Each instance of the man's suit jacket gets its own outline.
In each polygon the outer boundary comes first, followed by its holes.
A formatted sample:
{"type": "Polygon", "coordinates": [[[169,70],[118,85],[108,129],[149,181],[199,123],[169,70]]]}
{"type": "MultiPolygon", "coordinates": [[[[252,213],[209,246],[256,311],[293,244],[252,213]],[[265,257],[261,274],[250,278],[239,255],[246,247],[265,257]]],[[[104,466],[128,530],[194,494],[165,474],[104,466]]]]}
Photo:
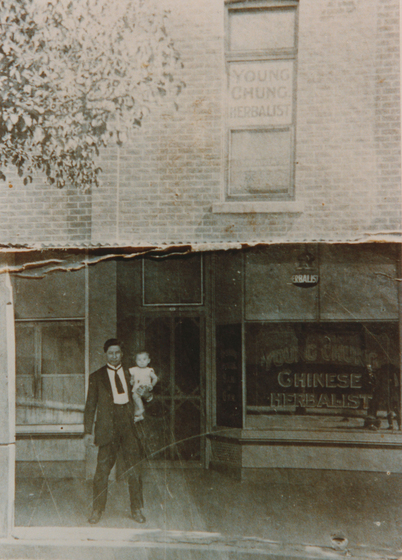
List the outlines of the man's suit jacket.
{"type": "MultiPolygon", "coordinates": [[[[95,445],[101,446],[111,442],[113,438],[113,415],[114,403],[112,390],[106,365],[101,368],[90,375],[88,392],[84,414],[84,432],[91,435],[96,412],[95,431],[95,445]]],[[[129,395],[129,405],[131,418],[134,420],[134,410],[132,397],[130,389],[130,378],[126,371],[124,371],[129,395]]],[[[133,431],[136,436],[136,431],[133,420],[133,431]]]]}

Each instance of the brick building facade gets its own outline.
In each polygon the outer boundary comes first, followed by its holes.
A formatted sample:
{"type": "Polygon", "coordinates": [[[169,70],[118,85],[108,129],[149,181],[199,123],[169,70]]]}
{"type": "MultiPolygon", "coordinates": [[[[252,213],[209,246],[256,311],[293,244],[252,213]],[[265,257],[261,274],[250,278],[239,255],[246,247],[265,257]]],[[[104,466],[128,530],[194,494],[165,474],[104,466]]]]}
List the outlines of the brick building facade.
{"type": "MultiPolygon", "coordinates": [[[[236,2],[225,4],[209,0],[189,3],[164,1],[171,10],[169,22],[170,31],[184,62],[183,78],[187,86],[178,98],[178,112],[168,101],[155,108],[136,135],[134,142],[119,149],[110,148],[101,154],[102,186],[89,193],[73,192],[67,189],[59,191],[45,185],[39,177],[26,188],[15,178],[1,186],[2,214],[0,242],[16,244],[76,245],[85,244],[156,245],[166,243],[214,243],[256,241],[268,242],[343,241],[363,240],[380,233],[396,234],[401,227],[400,202],[399,6],[397,0],[329,0],[318,4],[314,2],[266,2],[266,7],[295,10],[293,96],[294,155],[290,164],[292,193],[282,205],[272,204],[277,199],[267,194],[262,205],[223,204],[227,188],[228,134],[233,127],[228,116],[230,101],[230,65],[237,57],[230,52],[229,37],[237,28],[230,29],[230,13],[253,4],[236,2]]],[[[262,69],[272,67],[272,60],[289,58],[289,48],[266,45],[271,66],[257,66],[262,69]]],[[[246,203],[260,198],[252,195],[241,198],[246,203]]],[[[260,127],[254,118],[250,128],[260,127]]],[[[238,60],[251,57],[240,53],[238,60]]]]}

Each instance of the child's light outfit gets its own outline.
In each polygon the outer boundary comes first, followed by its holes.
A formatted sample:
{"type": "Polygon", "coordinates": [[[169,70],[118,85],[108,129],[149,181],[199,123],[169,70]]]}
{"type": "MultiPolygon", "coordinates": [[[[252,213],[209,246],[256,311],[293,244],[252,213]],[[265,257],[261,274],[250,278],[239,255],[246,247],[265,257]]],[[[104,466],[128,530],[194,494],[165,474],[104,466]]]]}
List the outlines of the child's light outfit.
{"type": "Polygon", "coordinates": [[[144,407],[142,399],[144,399],[149,403],[153,398],[152,390],[158,379],[158,378],[152,368],[148,367],[139,367],[137,366],[129,369],[130,377],[131,375],[132,393],[135,407],[134,420],[136,422],[144,419],[144,407]]]}

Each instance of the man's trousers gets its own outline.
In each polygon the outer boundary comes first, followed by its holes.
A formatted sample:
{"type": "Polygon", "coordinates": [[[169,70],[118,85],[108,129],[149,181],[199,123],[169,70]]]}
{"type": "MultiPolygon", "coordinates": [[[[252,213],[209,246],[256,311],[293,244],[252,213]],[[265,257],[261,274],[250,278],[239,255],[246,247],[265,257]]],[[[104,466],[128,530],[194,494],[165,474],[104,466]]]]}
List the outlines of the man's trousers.
{"type": "Polygon", "coordinates": [[[111,442],[105,445],[99,447],[97,461],[97,465],[93,485],[93,510],[104,511],[106,506],[108,486],[108,478],[117,458],[118,449],[121,449],[126,467],[125,476],[127,476],[128,482],[131,506],[131,511],[140,510],[143,506],[143,498],[141,474],[140,475],[142,454],[141,444],[135,434],[134,422],[132,412],[132,407],[125,405],[114,405],[113,434],[113,438],[111,442]]]}

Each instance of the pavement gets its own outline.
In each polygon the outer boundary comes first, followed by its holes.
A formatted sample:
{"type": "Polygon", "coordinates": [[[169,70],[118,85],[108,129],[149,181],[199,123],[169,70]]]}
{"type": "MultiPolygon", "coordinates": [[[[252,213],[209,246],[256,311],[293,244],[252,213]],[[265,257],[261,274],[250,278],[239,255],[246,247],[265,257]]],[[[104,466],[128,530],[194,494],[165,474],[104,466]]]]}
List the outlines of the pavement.
{"type": "Polygon", "coordinates": [[[103,518],[95,528],[87,523],[91,508],[91,482],[75,479],[16,479],[15,528],[12,540],[0,542],[0,558],[78,558],[124,558],[159,559],[249,558],[340,558],[344,557],[402,559],[402,474],[291,469],[276,469],[260,471],[240,482],[217,472],[198,469],[165,469],[148,469],[144,472],[145,524],[139,525],[131,520],[127,487],[124,479],[110,483],[107,507],[103,518]]]}

